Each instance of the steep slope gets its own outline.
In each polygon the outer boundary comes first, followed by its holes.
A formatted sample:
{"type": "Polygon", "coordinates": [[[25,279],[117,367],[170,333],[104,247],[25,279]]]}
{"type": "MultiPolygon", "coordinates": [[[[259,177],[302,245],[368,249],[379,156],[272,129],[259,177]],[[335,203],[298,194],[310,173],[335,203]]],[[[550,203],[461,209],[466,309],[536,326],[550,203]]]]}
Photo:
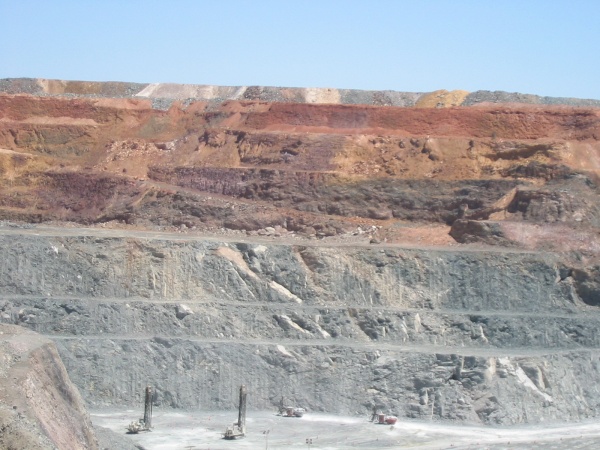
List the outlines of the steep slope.
{"type": "Polygon", "coordinates": [[[425,239],[432,235],[423,225],[437,226],[438,241],[458,219],[462,220],[451,234],[458,242],[497,241],[471,232],[478,229],[468,221],[502,221],[495,226],[505,243],[529,245],[514,232],[515,226],[528,236],[533,234],[527,224],[534,222],[544,227],[544,238],[536,238],[538,245],[571,248],[576,244],[552,238],[565,235],[558,223],[576,229],[597,246],[599,145],[600,125],[598,109],[564,106],[502,104],[441,108],[408,108],[334,104],[274,103],[233,100],[222,103],[201,100],[175,101],[167,111],[154,109],[151,101],[142,97],[126,98],[0,95],[0,166],[3,187],[0,197],[0,218],[33,222],[63,220],[91,224],[119,221],[139,227],[176,227],[257,231],[280,226],[284,233],[325,236],[356,232],[357,228],[377,227],[380,240],[401,242],[406,228],[425,239]]]}
{"type": "Polygon", "coordinates": [[[1,319],[29,327],[56,341],[67,369],[88,403],[95,407],[135,404],[147,382],[156,387],[158,407],[234,409],[239,383],[248,384],[251,409],[272,409],[282,395],[313,410],[345,414],[366,414],[376,405],[406,417],[432,417],[442,420],[508,424],[554,420],[567,421],[597,416],[600,411],[600,398],[596,392],[600,352],[598,303],[588,301],[598,297],[597,275],[567,266],[559,254],[501,250],[477,251],[358,246],[296,245],[231,241],[188,236],[120,231],[36,228],[35,235],[19,229],[5,230],[0,238],[0,281],[5,288],[0,303],[1,319]]]}
{"type": "Polygon", "coordinates": [[[148,382],[156,386],[158,405],[181,408],[233,408],[239,383],[249,385],[251,409],[271,409],[283,395],[314,410],[348,414],[366,413],[378,405],[405,417],[501,424],[577,420],[600,415],[600,399],[594,387],[598,381],[599,229],[600,111],[598,102],[485,92],[402,93],[283,88],[160,85],[23,80],[0,80],[0,271],[0,321],[28,327],[54,340],[69,372],[87,402],[95,406],[132,404],[148,382]]]}
{"type": "Polygon", "coordinates": [[[15,326],[0,324],[0,414],[0,447],[7,449],[90,449],[98,449],[98,443],[82,400],[76,387],[71,383],[54,344],[50,341],[32,332],[15,326]]]}

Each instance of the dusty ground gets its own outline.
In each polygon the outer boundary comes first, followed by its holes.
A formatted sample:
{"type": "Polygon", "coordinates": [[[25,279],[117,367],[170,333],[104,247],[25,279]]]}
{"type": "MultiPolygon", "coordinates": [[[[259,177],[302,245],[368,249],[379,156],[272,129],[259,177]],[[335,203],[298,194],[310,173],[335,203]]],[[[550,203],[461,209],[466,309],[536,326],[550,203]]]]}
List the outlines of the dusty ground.
{"type": "MultiPolygon", "coordinates": [[[[247,437],[233,441],[222,440],[221,434],[229,423],[236,419],[236,411],[226,412],[156,412],[153,418],[154,429],[150,432],[128,435],[132,441],[148,450],[203,449],[255,449],[264,448],[277,449],[290,448],[340,450],[349,448],[376,449],[381,448],[458,449],[596,449],[600,443],[600,425],[596,422],[562,425],[502,428],[444,425],[437,423],[413,421],[400,421],[394,426],[375,425],[360,417],[344,417],[321,414],[307,414],[301,419],[280,417],[270,412],[249,412],[247,422],[247,437]],[[307,445],[307,439],[312,439],[312,446],[307,445]],[[264,431],[268,431],[268,441],[264,431]]],[[[137,419],[136,411],[129,410],[92,411],[92,420],[96,424],[125,435],[125,427],[133,420],[137,419]]]]}

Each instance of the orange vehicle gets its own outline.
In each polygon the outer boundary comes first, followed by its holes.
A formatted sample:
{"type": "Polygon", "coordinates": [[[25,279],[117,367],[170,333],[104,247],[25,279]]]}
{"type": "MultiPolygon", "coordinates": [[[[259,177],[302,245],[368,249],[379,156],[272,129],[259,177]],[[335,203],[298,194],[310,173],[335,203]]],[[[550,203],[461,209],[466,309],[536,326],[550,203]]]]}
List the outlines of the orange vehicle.
{"type": "Polygon", "coordinates": [[[392,416],[381,413],[378,413],[374,422],[374,423],[378,424],[391,425],[395,424],[397,422],[397,418],[396,416],[392,416]]]}

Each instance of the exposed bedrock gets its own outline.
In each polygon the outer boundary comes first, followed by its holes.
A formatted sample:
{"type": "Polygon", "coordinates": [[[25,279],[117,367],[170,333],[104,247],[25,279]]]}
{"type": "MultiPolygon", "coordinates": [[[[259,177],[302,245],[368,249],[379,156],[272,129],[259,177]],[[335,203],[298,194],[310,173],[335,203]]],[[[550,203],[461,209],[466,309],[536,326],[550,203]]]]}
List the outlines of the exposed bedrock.
{"type": "Polygon", "coordinates": [[[58,448],[66,450],[99,449],[98,443],[89,417],[80,394],[70,379],[53,342],[28,330],[11,325],[0,324],[0,448],[18,450],[50,450],[58,448]]]}
{"type": "Polygon", "coordinates": [[[182,167],[178,168],[150,167],[149,178],[202,191],[248,199],[272,202],[276,206],[319,214],[352,217],[363,217],[381,220],[394,218],[408,221],[441,222],[451,223],[463,214],[465,208],[469,210],[469,215],[480,213],[481,217],[489,214],[488,209],[516,186],[526,185],[526,182],[513,180],[472,180],[450,181],[443,180],[353,179],[333,174],[260,169],[190,168],[182,167]]]}
{"type": "MultiPolygon", "coordinates": [[[[592,103],[582,102],[590,107],[556,106],[550,99],[495,93],[440,92],[420,94],[243,87],[187,86],[0,79],[0,202],[0,219],[29,222],[65,221],[86,224],[124,225],[162,230],[166,227],[211,231],[215,229],[255,232],[279,226],[286,232],[322,237],[351,233],[358,228],[382,227],[378,241],[405,242],[411,238],[400,230],[410,224],[416,236],[428,238],[427,226],[451,226],[457,219],[534,223],[562,223],[585,228],[591,237],[600,223],[597,183],[600,115],[592,103]],[[512,98],[529,104],[485,104],[474,107],[457,106],[480,97],[502,101],[512,98]],[[154,108],[165,99],[170,101],[167,108],[154,108]]],[[[481,242],[474,234],[460,242],[481,242]]],[[[514,241],[514,233],[503,240],[492,244],[514,241]]],[[[445,232],[437,241],[451,241],[445,232]]]]}
{"type": "Polygon", "coordinates": [[[594,299],[597,267],[566,267],[555,254],[505,250],[483,251],[422,250],[394,248],[297,246],[224,242],[187,237],[178,240],[152,239],[145,237],[111,238],[89,231],[78,237],[1,235],[0,320],[28,327],[55,341],[71,377],[90,406],[137,404],[147,382],[157,387],[157,406],[185,408],[235,408],[238,384],[248,384],[250,408],[272,409],[283,396],[312,410],[349,414],[366,414],[376,405],[403,416],[502,424],[590,418],[600,414],[600,398],[593,387],[599,382],[600,342],[594,299]]]}
{"type": "Polygon", "coordinates": [[[600,416],[600,376],[599,299],[600,211],[597,186],[600,169],[600,115],[597,102],[547,98],[498,92],[437,91],[430,93],[381,92],[321,89],[80,82],[16,79],[0,81],[0,220],[0,267],[0,322],[24,326],[54,341],[70,375],[86,402],[94,407],[139,405],[145,384],[155,385],[157,406],[181,408],[235,408],[239,383],[248,385],[250,409],[273,409],[282,397],[311,410],[348,414],[369,414],[374,406],[403,417],[496,424],[575,420],[600,416]],[[31,223],[52,222],[53,229],[31,223]]]}

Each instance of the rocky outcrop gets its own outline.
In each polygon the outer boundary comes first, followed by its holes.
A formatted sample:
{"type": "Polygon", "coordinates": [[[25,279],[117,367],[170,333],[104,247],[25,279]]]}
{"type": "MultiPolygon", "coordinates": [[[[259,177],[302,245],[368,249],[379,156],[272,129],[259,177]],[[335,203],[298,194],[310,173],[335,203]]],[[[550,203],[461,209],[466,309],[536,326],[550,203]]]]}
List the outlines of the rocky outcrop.
{"type": "Polygon", "coordinates": [[[23,328],[11,325],[0,324],[0,412],[0,447],[8,449],[88,449],[99,449],[98,443],[83,402],[77,389],[71,382],[54,344],[49,340],[23,328]]]}
{"type": "Polygon", "coordinates": [[[600,306],[600,267],[596,266],[583,268],[573,269],[568,273],[572,277],[575,288],[578,295],[584,303],[593,306],[600,306]]]}
{"type": "Polygon", "coordinates": [[[180,227],[197,230],[228,229],[255,232],[276,226],[305,235],[338,235],[375,226],[389,243],[404,240],[400,227],[419,229],[426,225],[452,225],[456,219],[541,223],[571,223],[590,232],[598,225],[597,158],[600,121],[597,108],[547,105],[537,101],[526,104],[483,104],[476,107],[460,107],[465,92],[440,92],[396,97],[411,100],[400,107],[381,93],[375,107],[363,96],[328,95],[329,103],[319,101],[324,92],[290,91],[275,88],[213,89],[154,85],[144,87],[115,83],[103,85],[96,83],[4,80],[4,92],[28,91],[36,95],[0,94],[0,218],[32,222],[65,221],[92,224],[120,223],[151,228],[180,227]],[[153,108],[160,92],[172,101],[167,110],[153,108]],[[178,89],[186,93],[186,101],[178,100],[178,89]],[[312,101],[300,100],[304,94],[315,96],[312,101]],[[140,87],[140,95],[125,98],[140,87]]]}
{"type": "Polygon", "coordinates": [[[241,243],[187,238],[183,240],[152,239],[141,234],[124,239],[89,230],[77,237],[10,235],[1,240],[0,280],[5,288],[0,304],[0,320],[31,328],[55,340],[70,375],[89,404],[95,407],[135,403],[147,382],[156,387],[158,407],[234,409],[237,389],[243,381],[251,391],[250,409],[272,409],[282,395],[313,410],[344,414],[364,414],[379,404],[404,417],[433,417],[442,420],[505,424],[554,420],[575,420],[599,415],[600,400],[591,388],[595,383],[600,352],[597,330],[600,321],[593,298],[594,268],[564,268],[558,255],[513,251],[412,250],[392,247],[369,248],[241,243]]]}
{"type": "Polygon", "coordinates": [[[283,397],[316,411],[361,415],[379,406],[402,417],[501,424],[583,419],[600,415],[600,398],[595,391],[599,363],[598,314],[600,115],[597,102],[548,99],[518,94],[453,91],[426,93],[375,92],[346,90],[71,82],[0,79],[0,220],[0,321],[30,328],[53,340],[86,402],[94,407],[131,405],[147,383],[155,385],[157,405],[178,408],[234,408],[240,383],[248,385],[250,409],[271,409],[283,397]]]}
{"type": "Polygon", "coordinates": [[[486,221],[468,220],[459,219],[454,222],[449,234],[458,242],[463,243],[468,243],[481,242],[492,245],[511,245],[511,242],[506,237],[502,231],[500,224],[493,222],[486,221]]]}

